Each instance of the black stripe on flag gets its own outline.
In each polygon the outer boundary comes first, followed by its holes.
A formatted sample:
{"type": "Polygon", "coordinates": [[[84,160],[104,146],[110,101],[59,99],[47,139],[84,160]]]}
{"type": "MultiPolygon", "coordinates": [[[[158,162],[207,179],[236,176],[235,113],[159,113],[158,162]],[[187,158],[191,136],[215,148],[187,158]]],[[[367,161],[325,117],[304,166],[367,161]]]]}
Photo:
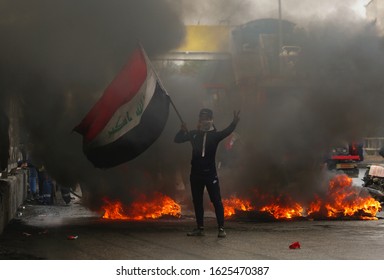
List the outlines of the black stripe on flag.
{"type": "Polygon", "coordinates": [[[98,168],[111,168],[131,160],[135,158],[149,148],[161,134],[168,119],[170,99],[157,80],[155,91],[147,107],[143,113],[139,124],[113,142],[103,146],[95,147],[83,150],[88,159],[98,168]]]}

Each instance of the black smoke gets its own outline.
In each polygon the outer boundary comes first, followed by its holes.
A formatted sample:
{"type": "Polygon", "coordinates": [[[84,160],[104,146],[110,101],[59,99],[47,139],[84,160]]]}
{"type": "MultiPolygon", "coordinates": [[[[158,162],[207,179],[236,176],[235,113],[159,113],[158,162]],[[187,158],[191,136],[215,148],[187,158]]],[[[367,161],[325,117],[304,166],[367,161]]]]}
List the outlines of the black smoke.
{"type": "MultiPolygon", "coordinates": [[[[355,16],[347,10],[341,9],[325,18],[312,20],[305,25],[297,25],[294,42],[302,49],[293,75],[288,77],[286,86],[262,87],[249,88],[246,94],[240,128],[240,133],[244,141],[241,171],[234,182],[230,182],[239,193],[248,193],[255,188],[274,194],[286,193],[300,200],[307,200],[313,198],[314,193],[320,189],[326,190],[323,185],[323,164],[331,148],[346,142],[362,141],[364,137],[382,135],[384,118],[378,106],[384,101],[383,81],[380,75],[384,68],[384,50],[383,39],[373,23],[355,16]],[[257,91],[263,91],[264,103],[256,102],[257,91]],[[339,18],[340,13],[345,17],[339,18]]],[[[291,20],[300,24],[301,19],[292,16],[291,20]]]]}
{"type": "MultiPolygon", "coordinates": [[[[296,25],[289,44],[299,46],[301,50],[299,59],[292,72],[280,83],[277,78],[266,86],[261,79],[254,84],[237,83],[231,90],[237,98],[215,110],[215,118],[218,128],[223,128],[230,122],[233,109],[241,109],[241,120],[237,129],[239,137],[230,168],[219,169],[221,180],[223,196],[227,197],[234,193],[244,197],[254,196],[254,189],[277,195],[286,194],[306,203],[311,200],[315,193],[327,191],[329,176],[324,168],[324,162],[332,147],[352,141],[362,141],[364,137],[384,135],[383,117],[378,105],[384,102],[383,81],[380,76],[384,66],[383,39],[374,22],[363,18],[350,8],[358,2],[346,1],[323,1],[319,2],[287,0],[281,1],[283,18],[292,22],[296,25]]],[[[213,1],[209,2],[197,1],[184,5],[185,17],[193,24],[222,24],[235,25],[262,18],[278,18],[278,1],[260,1],[254,4],[247,1],[213,1]]],[[[177,101],[182,104],[190,104],[187,110],[198,110],[198,106],[193,106],[189,99],[177,101]]],[[[192,116],[188,120],[192,125],[197,121],[192,116]]],[[[249,65],[244,65],[241,70],[246,72],[249,65]]],[[[219,151],[218,161],[224,156],[219,151]]]]}
{"type": "Polygon", "coordinates": [[[137,44],[141,43],[150,56],[160,54],[178,46],[184,35],[184,26],[176,10],[171,7],[167,1],[150,0],[124,1],[119,0],[105,1],[101,0],[15,1],[2,0],[0,4],[1,17],[0,30],[2,41],[0,48],[0,94],[2,98],[17,100],[22,112],[22,127],[23,137],[29,156],[37,166],[44,165],[51,176],[60,184],[73,187],[78,182],[84,189],[84,195],[88,194],[90,204],[98,203],[100,197],[115,193],[123,199],[129,200],[126,190],[144,187],[149,188],[153,187],[153,175],[158,167],[146,158],[114,170],[97,170],[86,159],[82,151],[82,138],[72,131],[93,105],[113,78],[120,70],[137,44]]]}
{"type": "MultiPolygon", "coordinates": [[[[104,195],[128,203],[139,193],[157,190],[169,194],[175,193],[176,176],[187,186],[191,151],[188,144],[180,145],[173,144],[173,138],[181,122],[172,110],[162,136],[141,156],[130,162],[109,170],[98,170],[83,155],[81,136],[71,132],[93,105],[122,66],[137,43],[141,42],[150,56],[154,57],[177,47],[185,36],[183,18],[198,15],[202,19],[215,15],[216,23],[241,24],[256,18],[277,16],[277,8],[270,6],[265,14],[262,5],[253,13],[248,1],[213,1],[200,6],[198,1],[183,6],[179,1],[146,0],[126,1],[110,0],[4,1],[0,3],[0,33],[2,37],[0,48],[0,95],[2,100],[11,96],[20,101],[23,129],[29,153],[36,164],[43,164],[51,175],[61,184],[72,186],[79,182],[83,189],[86,204],[97,209],[104,195]]],[[[284,16],[298,25],[296,43],[302,47],[301,58],[297,66],[297,75],[291,78],[291,87],[276,87],[272,90],[256,86],[245,90],[234,84],[228,87],[233,99],[214,108],[216,126],[221,129],[231,122],[233,110],[241,109],[240,122],[236,132],[240,135],[235,167],[220,169],[223,197],[236,192],[248,196],[256,189],[276,193],[288,192],[296,198],[311,196],[319,185],[324,154],[337,142],[382,133],[383,121],[379,106],[383,101],[383,85],[380,75],[383,69],[383,43],[373,24],[356,17],[345,8],[332,14],[310,19],[303,9],[285,6],[284,16]],[[267,102],[258,103],[261,90],[267,102]],[[344,14],[342,19],[335,14],[344,14]]],[[[191,130],[196,124],[198,110],[206,104],[207,95],[203,87],[204,75],[189,70],[185,73],[159,72],[164,84],[191,130]]],[[[211,72],[220,71],[220,67],[211,68],[211,72]]]]}

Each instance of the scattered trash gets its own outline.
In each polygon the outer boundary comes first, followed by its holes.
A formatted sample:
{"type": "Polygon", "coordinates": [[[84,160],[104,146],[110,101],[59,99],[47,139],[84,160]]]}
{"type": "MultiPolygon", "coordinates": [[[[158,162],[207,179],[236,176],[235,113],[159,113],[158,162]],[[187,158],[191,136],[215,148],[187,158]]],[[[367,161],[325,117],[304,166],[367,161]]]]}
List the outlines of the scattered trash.
{"type": "Polygon", "coordinates": [[[292,243],[289,247],[289,249],[300,249],[300,243],[299,242],[296,242],[292,243]]]}
{"type": "Polygon", "coordinates": [[[19,217],[21,217],[23,215],[22,212],[18,212],[17,215],[19,217]]]}
{"type": "Polygon", "coordinates": [[[76,235],[70,235],[66,238],[69,240],[74,240],[78,239],[78,236],[76,235]]]}
{"type": "Polygon", "coordinates": [[[30,237],[32,234],[25,232],[21,233],[26,237],[30,237]]]}
{"type": "Polygon", "coordinates": [[[48,230],[45,230],[38,233],[40,235],[44,235],[48,233],[48,230]]]}

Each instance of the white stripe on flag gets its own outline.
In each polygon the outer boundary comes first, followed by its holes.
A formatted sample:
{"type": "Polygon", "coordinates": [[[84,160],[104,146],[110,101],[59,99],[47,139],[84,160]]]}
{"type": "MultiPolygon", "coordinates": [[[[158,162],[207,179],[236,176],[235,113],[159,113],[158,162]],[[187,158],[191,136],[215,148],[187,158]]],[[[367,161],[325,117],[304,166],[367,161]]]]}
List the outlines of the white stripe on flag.
{"type": "Polygon", "coordinates": [[[155,91],[157,81],[156,76],[150,65],[147,62],[147,78],[140,88],[137,94],[133,97],[131,101],[123,105],[116,111],[102,131],[87,145],[87,148],[92,148],[109,144],[113,142],[125,134],[139,124],[143,113],[151,100],[155,91]]]}

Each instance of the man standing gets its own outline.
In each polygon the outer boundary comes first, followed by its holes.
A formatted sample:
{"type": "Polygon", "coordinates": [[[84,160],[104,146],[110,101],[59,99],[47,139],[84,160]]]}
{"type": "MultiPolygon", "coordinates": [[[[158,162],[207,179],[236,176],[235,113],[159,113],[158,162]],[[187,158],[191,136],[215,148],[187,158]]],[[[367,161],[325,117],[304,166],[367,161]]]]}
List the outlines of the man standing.
{"type": "Polygon", "coordinates": [[[227,128],[221,131],[217,131],[213,123],[213,112],[209,109],[202,109],[199,114],[199,118],[197,130],[188,131],[185,123],[182,124],[181,129],[176,135],[174,141],[177,143],[182,143],[190,141],[192,145],[192,154],[190,180],[191,186],[192,196],[196,219],[197,224],[197,228],[187,234],[189,236],[204,236],[204,218],[203,198],[204,188],[206,187],[211,201],[214,207],[219,230],[218,237],[225,237],[226,233],[224,229],[224,210],[221,198],[219,183],[216,168],[216,153],[219,142],[232,133],[236,127],[239,120],[239,111],[234,113],[233,121],[227,128]]]}

